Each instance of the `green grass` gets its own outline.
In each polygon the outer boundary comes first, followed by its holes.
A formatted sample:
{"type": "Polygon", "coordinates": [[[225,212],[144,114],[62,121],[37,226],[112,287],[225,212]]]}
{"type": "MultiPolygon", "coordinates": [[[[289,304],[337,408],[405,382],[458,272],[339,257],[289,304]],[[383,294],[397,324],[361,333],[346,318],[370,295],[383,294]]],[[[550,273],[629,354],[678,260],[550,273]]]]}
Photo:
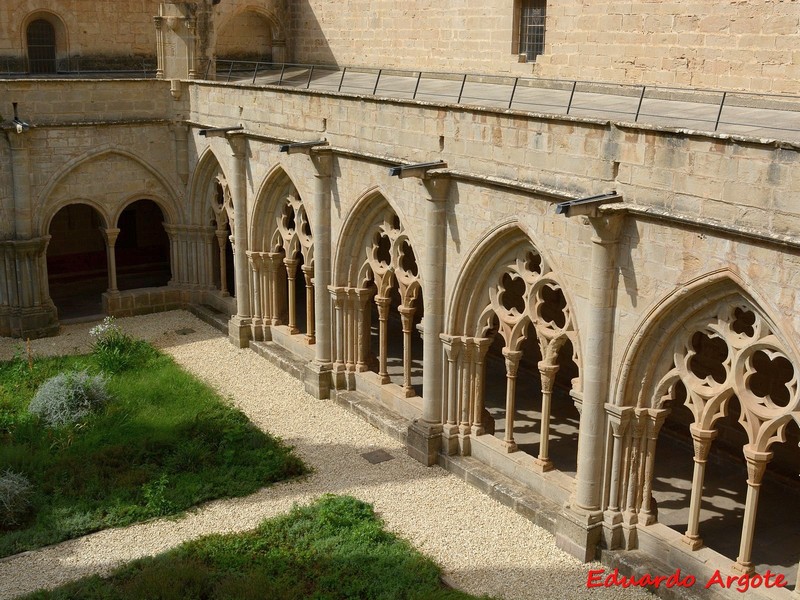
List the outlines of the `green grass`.
{"type": "Polygon", "coordinates": [[[384,530],[382,522],[375,515],[371,506],[351,497],[325,496],[310,506],[296,507],[288,515],[264,521],[256,530],[241,534],[208,536],[185,544],[165,554],[136,561],[119,569],[108,578],[89,577],[50,592],[38,592],[26,597],[31,600],[80,598],[87,600],[137,599],[160,600],[310,599],[428,599],[453,600],[474,598],[468,594],[445,588],[439,582],[440,571],[436,564],[402,540],[384,530]]]}
{"type": "Polygon", "coordinates": [[[304,465],[284,444],[260,431],[212,390],[150,346],[139,341],[133,366],[110,376],[108,385],[113,400],[100,412],[79,425],[49,429],[27,412],[27,406],[39,384],[66,369],[88,370],[92,374],[101,372],[95,355],[89,355],[36,359],[31,367],[24,357],[0,364],[0,472],[10,469],[25,474],[34,486],[31,510],[19,527],[0,529],[0,556],[6,556],[114,526],[121,526],[154,517],[175,514],[206,500],[246,495],[268,484],[306,473],[304,465]]]}

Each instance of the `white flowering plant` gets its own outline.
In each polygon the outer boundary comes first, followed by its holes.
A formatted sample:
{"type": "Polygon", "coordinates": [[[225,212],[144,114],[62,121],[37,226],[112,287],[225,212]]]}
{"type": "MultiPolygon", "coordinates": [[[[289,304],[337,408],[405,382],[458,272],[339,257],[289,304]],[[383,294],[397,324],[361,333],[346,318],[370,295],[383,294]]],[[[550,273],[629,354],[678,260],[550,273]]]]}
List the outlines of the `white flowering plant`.
{"type": "Polygon", "coordinates": [[[136,340],[121,330],[113,316],[107,316],[102,322],[91,329],[89,333],[94,339],[92,350],[95,359],[102,370],[112,373],[123,371],[135,365],[142,356],[142,351],[148,346],[142,342],[136,340]]]}

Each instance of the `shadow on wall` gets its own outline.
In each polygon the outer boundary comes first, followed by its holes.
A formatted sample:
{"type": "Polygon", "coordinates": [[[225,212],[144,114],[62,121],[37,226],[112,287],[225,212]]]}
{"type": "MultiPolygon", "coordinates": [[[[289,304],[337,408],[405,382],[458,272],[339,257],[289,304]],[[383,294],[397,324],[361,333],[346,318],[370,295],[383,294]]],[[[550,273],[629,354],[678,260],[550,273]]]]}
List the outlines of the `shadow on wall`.
{"type": "Polygon", "coordinates": [[[320,23],[309,0],[303,0],[298,2],[291,3],[290,13],[291,25],[290,41],[291,51],[291,62],[332,65],[338,65],[338,63],[320,23]]]}

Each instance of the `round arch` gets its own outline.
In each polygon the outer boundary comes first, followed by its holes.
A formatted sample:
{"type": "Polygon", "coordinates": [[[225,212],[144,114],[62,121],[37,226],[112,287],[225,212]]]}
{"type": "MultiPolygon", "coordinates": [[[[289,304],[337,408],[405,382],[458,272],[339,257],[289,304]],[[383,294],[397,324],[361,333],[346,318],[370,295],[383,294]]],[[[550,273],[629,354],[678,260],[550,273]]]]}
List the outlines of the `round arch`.
{"type": "Polygon", "coordinates": [[[71,205],[87,205],[93,209],[101,218],[103,227],[108,228],[110,223],[113,222],[111,216],[107,213],[106,208],[96,201],[91,199],[78,197],[58,201],[47,206],[41,217],[42,230],[42,235],[48,235],[54,217],[64,208],[71,205]]]}
{"type": "Polygon", "coordinates": [[[58,62],[68,58],[70,41],[67,27],[63,18],[55,12],[39,9],[28,13],[20,23],[19,35],[21,55],[25,57],[29,72],[35,73],[56,72],[58,62]],[[53,42],[54,47],[52,53],[52,57],[36,56],[36,50],[32,56],[29,35],[31,26],[38,21],[44,21],[52,28],[53,42]],[[46,61],[53,64],[46,65],[42,62],[39,66],[45,69],[36,69],[33,62],[46,61]]]}

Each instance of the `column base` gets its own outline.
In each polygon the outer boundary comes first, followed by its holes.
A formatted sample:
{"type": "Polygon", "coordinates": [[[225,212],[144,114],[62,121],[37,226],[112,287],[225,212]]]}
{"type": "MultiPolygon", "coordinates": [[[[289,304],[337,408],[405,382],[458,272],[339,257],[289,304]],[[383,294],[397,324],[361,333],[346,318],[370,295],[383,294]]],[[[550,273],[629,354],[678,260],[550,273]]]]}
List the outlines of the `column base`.
{"type": "Polygon", "coordinates": [[[7,337],[17,337],[23,339],[34,339],[53,336],[57,334],[59,329],[57,310],[53,304],[38,307],[22,308],[7,308],[0,310],[0,336],[7,337]]]}
{"type": "Polygon", "coordinates": [[[618,511],[609,511],[604,512],[602,538],[604,547],[611,550],[623,547],[624,541],[622,521],[622,514],[618,511]]]}
{"type": "Polygon", "coordinates": [[[574,508],[566,507],[557,518],[556,525],[556,546],[585,563],[595,559],[598,547],[602,538],[603,526],[603,516],[601,511],[579,511],[574,508]]]}
{"type": "Polygon", "coordinates": [[[442,427],[441,440],[441,450],[445,455],[450,456],[458,454],[459,448],[459,430],[457,426],[452,424],[447,424],[442,427]]]}
{"type": "Polygon", "coordinates": [[[537,472],[542,473],[550,471],[554,469],[553,463],[548,459],[541,459],[537,457],[534,460],[534,468],[537,472]]]}
{"type": "Polygon", "coordinates": [[[332,385],[332,371],[330,365],[321,365],[314,362],[309,362],[305,368],[305,375],[304,380],[306,392],[319,399],[329,399],[332,385]]]}
{"type": "Polygon", "coordinates": [[[694,551],[704,546],[702,538],[698,536],[688,536],[684,534],[680,539],[681,542],[691,550],[694,551]]]}
{"type": "Polygon", "coordinates": [[[406,447],[409,456],[427,466],[431,466],[436,464],[439,450],[442,441],[442,427],[439,423],[433,424],[422,421],[416,420],[408,428],[406,447]]]}
{"type": "Polygon", "coordinates": [[[731,566],[731,570],[735,573],[741,575],[748,574],[752,574],[755,570],[753,562],[740,562],[737,557],[737,561],[731,566]]]}
{"type": "Polygon", "coordinates": [[[240,348],[244,348],[248,347],[252,332],[250,319],[234,315],[229,321],[228,327],[229,339],[233,345],[240,348]]]}

